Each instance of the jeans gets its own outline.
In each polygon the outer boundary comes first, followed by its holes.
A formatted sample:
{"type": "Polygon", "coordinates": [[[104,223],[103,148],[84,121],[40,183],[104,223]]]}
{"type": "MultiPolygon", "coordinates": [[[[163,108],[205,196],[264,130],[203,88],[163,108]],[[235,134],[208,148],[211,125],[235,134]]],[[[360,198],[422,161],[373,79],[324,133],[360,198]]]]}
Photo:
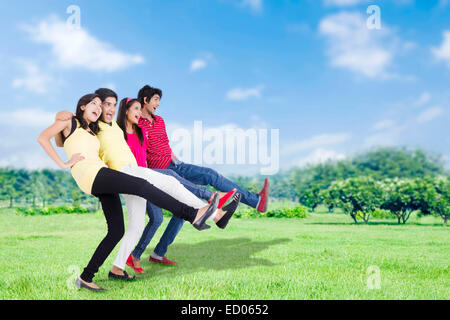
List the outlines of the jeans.
{"type": "Polygon", "coordinates": [[[254,208],[258,207],[259,195],[252,193],[245,189],[241,188],[228,179],[223,176],[216,171],[212,169],[184,163],[179,160],[174,158],[168,167],[182,177],[197,185],[209,185],[220,191],[225,192],[231,191],[232,189],[236,188],[237,192],[241,194],[241,202],[254,208]]]}
{"type": "MultiPolygon", "coordinates": [[[[147,211],[150,220],[146,226],[138,243],[132,253],[133,257],[140,258],[142,254],[145,250],[163,221],[162,209],[150,202],[147,202],[147,211]]],[[[183,226],[184,220],[173,216],[155,249],[154,252],[161,257],[165,256],[169,245],[172,244],[177,235],[183,226]]],[[[209,190],[198,186],[183,178],[173,171],[168,169],[151,169],[153,170],[174,177],[188,190],[198,197],[206,200],[210,199],[213,193],[209,190]]]]}
{"type": "MultiPolygon", "coordinates": [[[[137,258],[139,259],[147,247],[157,230],[163,222],[163,218],[162,209],[156,206],[150,202],[147,202],[147,212],[150,219],[143,232],[141,238],[132,253],[133,257],[137,258]]],[[[164,257],[167,251],[170,244],[172,244],[177,235],[183,226],[184,220],[174,217],[172,217],[165,231],[156,247],[154,251],[158,256],[164,257]]]]}
{"type": "Polygon", "coordinates": [[[196,196],[201,199],[208,200],[212,197],[213,193],[213,192],[192,182],[187,179],[184,178],[177,173],[173,170],[169,169],[151,169],[154,171],[162,173],[171,176],[175,178],[187,189],[196,196]]]}

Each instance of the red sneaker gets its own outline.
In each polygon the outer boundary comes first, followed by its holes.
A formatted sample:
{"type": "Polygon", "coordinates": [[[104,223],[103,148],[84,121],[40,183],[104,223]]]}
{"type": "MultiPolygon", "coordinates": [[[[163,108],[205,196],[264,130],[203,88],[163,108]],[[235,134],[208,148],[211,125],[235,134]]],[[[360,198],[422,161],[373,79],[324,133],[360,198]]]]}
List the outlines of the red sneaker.
{"type": "MultiPolygon", "coordinates": [[[[229,199],[236,193],[236,189],[234,189],[228,192],[219,199],[218,207],[217,207],[218,209],[222,208],[229,199]]],[[[208,199],[208,204],[210,204],[212,199],[213,199],[214,195],[214,193],[209,201],[208,199]]]]}
{"type": "Polygon", "coordinates": [[[152,262],[159,264],[164,265],[170,266],[177,265],[177,262],[173,261],[170,260],[165,257],[164,256],[162,260],[156,259],[150,256],[149,261],[152,262]]]}
{"type": "Polygon", "coordinates": [[[229,199],[236,193],[236,189],[233,189],[227,193],[219,199],[218,209],[222,208],[229,199]]]}
{"type": "Polygon", "coordinates": [[[263,213],[267,211],[268,198],[269,192],[269,186],[270,184],[268,178],[265,178],[264,186],[260,193],[259,192],[260,199],[257,208],[258,211],[263,213]]]}
{"type": "Polygon", "coordinates": [[[140,268],[135,267],[132,259],[132,256],[131,253],[126,262],[126,266],[127,265],[132,268],[135,272],[140,273],[144,273],[144,269],[139,267],[140,268]]]}

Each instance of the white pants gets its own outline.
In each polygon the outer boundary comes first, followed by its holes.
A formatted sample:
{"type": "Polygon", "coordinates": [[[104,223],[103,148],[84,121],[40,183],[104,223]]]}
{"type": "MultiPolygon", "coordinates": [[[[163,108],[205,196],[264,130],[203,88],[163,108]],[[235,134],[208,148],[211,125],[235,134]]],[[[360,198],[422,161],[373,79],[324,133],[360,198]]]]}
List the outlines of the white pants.
{"type": "MultiPolygon", "coordinates": [[[[118,254],[113,264],[120,269],[125,269],[125,265],[127,260],[140,238],[145,228],[145,220],[146,204],[147,200],[134,195],[123,194],[126,206],[128,217],[128,227],[120,246],[118,254]]],[[[145,179],[154,186],[168,194],[177,200],[196,209],[203,208],[206,204],[188,190],[175,178],[155,171],[148,168],[140,167],[135,165],[127,164],[120,171],[126,174],[145,179]]]]}

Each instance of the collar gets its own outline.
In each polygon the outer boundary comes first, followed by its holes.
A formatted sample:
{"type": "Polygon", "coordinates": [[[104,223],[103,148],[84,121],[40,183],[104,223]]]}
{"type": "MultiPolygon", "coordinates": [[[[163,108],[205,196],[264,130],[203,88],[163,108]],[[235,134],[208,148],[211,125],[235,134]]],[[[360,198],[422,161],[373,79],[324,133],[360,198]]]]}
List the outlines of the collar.
{"type": "Polygon", "coordinates": [[[148,119],[144,117],[141,117],[139,120],[139,122],[147,122],[151,123],[158,122],[159,118],[159,116],[155,115],[153,115],[153,121],[151,121],[148,119]]]}

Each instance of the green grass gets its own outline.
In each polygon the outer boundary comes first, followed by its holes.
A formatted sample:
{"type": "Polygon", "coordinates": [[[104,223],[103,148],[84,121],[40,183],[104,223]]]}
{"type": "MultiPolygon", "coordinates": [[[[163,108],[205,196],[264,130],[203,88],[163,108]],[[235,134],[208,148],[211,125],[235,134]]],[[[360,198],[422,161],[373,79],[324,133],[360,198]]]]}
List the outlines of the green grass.
{"type": "MultiPolygon", "coordinates": [[[[75,273],[86,265],[96,247],[106,232],[106,224],[101,214],[65,214],[46,216],[25,216],[3,208],[0,213],[0,299],[450,299],[449,259],[450,237],[449,229],[436,218],[417,219],[405,225],[397,225],[393,220],[375,221],[367,225],[354,225],[349,217],[343,214],[309,213],[306,219],[233,219],[226,231],[215,228],[200,233],[186,223],[166,256],[179,262],[177,267],[164,267],[151,264],[147,259],[157,242],[153,240],[142,258],[145,272],[137,282],[127,283],[108,280],[107,275],[118,249],[114,250],[95,278],[96,283],[109,289],[104,293],[95,293],[71,288],[75,279],[75,273]],[[367,282],[371,265],[380,269],[380,289],[368,289],[367,282]]],[[[164,225],[158,230],[155,239],[159,239],[168,220],[166,216],[164,225]]]]}

